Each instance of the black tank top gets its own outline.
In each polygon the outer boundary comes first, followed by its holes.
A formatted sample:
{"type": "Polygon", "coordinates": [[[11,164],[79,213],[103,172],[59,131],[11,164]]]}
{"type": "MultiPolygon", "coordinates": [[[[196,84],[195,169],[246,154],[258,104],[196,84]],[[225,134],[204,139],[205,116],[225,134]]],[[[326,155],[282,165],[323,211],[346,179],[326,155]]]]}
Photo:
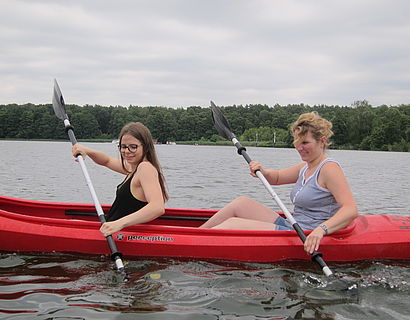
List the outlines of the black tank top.
{"type": "Polygon", "coordinates": [[[134,212],[137,211],[147,205],[149,203],[138,200],[134,197],[131,192],[131,181],[133,177],[135,172],[127,179],[126,177],[126,181],[117,186],[116,197],[106,217],[106,221],[113,221],[117,220],[134,212]]]}

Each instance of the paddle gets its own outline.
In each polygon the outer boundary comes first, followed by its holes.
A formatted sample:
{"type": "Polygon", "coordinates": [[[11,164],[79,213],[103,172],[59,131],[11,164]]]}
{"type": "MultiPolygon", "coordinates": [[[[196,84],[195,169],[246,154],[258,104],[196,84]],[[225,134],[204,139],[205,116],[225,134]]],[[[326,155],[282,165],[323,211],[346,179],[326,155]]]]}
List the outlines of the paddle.
{"type": "MultiPolygon", "coordinates": [[[[67,133],[72,144],[74,146],[77,142],[73,129],[71,125],[65,109],[65,103],[60,89],[56,80],[54,80],[54,87],[52,101],[54,111],[57,117],[64,121],[65,130],[67,133]]],[[[78,154],[76,157],[80,165],[87,184],[94,202],[95,207],[97,211],[97,214],[101,223],[105,223],[106,221],[103,210],[101,206],[92,183],[89,175],[83,158],[81,154],[78,154]]],[[[111,257],[114,262],[115,260],[116,267],[118,271],[124,274],[124,279],[127,280],[128,279],[122,259],[122,254],[118,250],[114,241],[111,235],[106,238],[111,251],[111,257]]]]}
{"type": "MultiPolygon", "coordinates": [[[[215,126],[219,134],[223,137],[227,139],[231,140],[238,150],[238,154],[243,156],[248,163],[252,161],[246,152],[246,148],[241,145],[232,131],[227,121],[223,115],[220,109],[211,101],[212,118],[215,126]]],[[[258,169],[255,173],[264,185],[268,191],[284,213],[286,217],[293,227],[304,244],[306,239],[306,235],[280,199],[262,173],[258,169]]],[[[322,258],[322,254],[318,252],[314,252],[312,255],[312,260],[319,264],[319,265],[326,276],[332,276],[333,273],[322,258]]]]}

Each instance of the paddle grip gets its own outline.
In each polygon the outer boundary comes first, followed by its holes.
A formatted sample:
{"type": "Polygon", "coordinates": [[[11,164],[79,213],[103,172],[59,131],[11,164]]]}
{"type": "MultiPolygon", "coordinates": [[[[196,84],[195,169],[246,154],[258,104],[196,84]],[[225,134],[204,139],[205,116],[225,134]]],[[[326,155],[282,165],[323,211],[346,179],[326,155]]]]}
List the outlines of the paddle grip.
{"type": "Polygon", "coordinates": [[[75,145],[77,142],[77,140],[74,133],[73,128],[71,125],[70,121],[68,119],[64,119],[64,124],[66,133],[67,133],[72,144],[73,145],[75,145]]]}
{"type": "MultiPolygon", "coordinates": [[[[121,252],[119,251],[118,250],[112,235],[110,235],[106,237],[106,239],[110,248],[111,254],[111,259],[116,262],[116,264],[120,263],[122,266],[123,268],[122,260],[121,262],[117,262],[118,259],[122,259],[123,256],[121,252]]],[[[97,204],[99,208],[97,211],[98,217],[101,224],[103,224],[107,221],[106,220],[101,207],[99,204],[97,204]]],[[[122,267],[118,268],[121,272],[120,268],[122,267]]]]}
{"type": "Polygon", "coordinates": [[[122,253],[118,251],[118,250],[114,241],[113,237],[111,235],[106,237],[108,243],[112,253],[111,256],[111,257],[114,262],[117,257],[122,258],[122,253]]]}
{"type": "Polygon", "coordinates": [[[236,146],[238,154],[243,156],[247,162],[248,164],[252,161],[248,154],[246,152],[246,148],[242,146],[240,142],[235,138],[234,140],[233,138],[234,145],[236,146]]]}
{"type": "MultiPolygon", "coordinates": [[[[317,251],[314,251],[311,255],[311,260],[317,263],[322,269],[324,273],[328,276],[334,275],[333,274],[333,273],[328,267],[326,263],[322,258],[323,254],[317,251]]],[[[302,241],[304,244],[305,242],[307,237],[298,223],[296,223],[292,225],[295,230],[302,241]]]]}
{"type": "MultiPolygon", "coordinates": [[[[115,262],[117,258],[122,258],[122,253],[119,251],[118,250],[113,238],[112,235],[110,235],[106,237],[106,239],[110,248],[112,254],[111,255],[111,259],[115,262]]],[[[99,220],[101,223],[102,224],[106,222],[106,220],[104,214],[100,214],[102,213],[102,209],[98,210],[97,208],[98,213],[97,213],[99,220]]],[[[100,205],[98,203],[98,205],[100,209],[100,205]]]]}
{"type": "Polygon", "coordinates": [[[70,128],[67,133],[68,133],[68,135],[72,144],[73,145],[77,144],[77,140],[74,134],[72,129],[70,128]]]}
{"type": "MultiPolygon", "coordinates": [[[[65,124],[65,131],[68,135],[69,130],[70,130],[74,131],[74,127],[68,122],[69,123],[65,124]]],[[[75,137],[74,138],[75,140],[75,137]]]]}

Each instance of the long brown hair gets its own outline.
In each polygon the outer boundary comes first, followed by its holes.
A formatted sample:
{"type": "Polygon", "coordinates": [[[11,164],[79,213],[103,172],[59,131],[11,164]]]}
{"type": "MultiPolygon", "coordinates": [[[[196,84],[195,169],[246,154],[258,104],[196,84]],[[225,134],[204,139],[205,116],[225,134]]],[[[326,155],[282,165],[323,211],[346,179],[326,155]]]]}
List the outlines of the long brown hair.
{"type": "MultiPolygon", "coordinates": [[[[121,144],[122,137],[126,134],[133,136],[141,142],[143,146],[143,153],[141,161],[145,158],[156,168],[158,172],[159,180],[164,200],[166,202],[169,198],[165,184],[165,179],[163,174],[161,168],[155,149],[153,139],[150,130],[146,126],[139,122],[130,122],[123,127],[119,135],[119,144],[121,144]]],[[[124,159],[121,153],[120,153],[122,165],[123,169],[127,172],[129,172],[126,168],[124,159]]]]}

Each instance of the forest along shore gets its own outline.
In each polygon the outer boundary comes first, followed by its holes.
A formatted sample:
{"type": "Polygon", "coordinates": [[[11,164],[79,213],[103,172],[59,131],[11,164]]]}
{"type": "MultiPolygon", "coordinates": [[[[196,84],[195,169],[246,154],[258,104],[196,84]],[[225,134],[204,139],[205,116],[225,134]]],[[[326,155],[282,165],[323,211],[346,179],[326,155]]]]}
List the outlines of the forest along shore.
{"type": "MultiPolygon", "coordinates": [[[[234,132],[244,145],[270,147],[292,147],[293,140],[287,128],[301,113],[315,111],[333,123],[334,136],[332,145],[334,149],[387,151],[410,151],[410,105],[384,106],[373,107],[365,100],[356,102],[351,106],[309,106],[304,104],[283,106],[277,105],[271,107],[259,104],[242,106],[243,105],[221,107],[234,132]]],[[[148,126],[158,143],[167,143],[209,145],[223,145],[227,143],[222,137],[218,136],[213,125],[210,108],[193,106],[186,108],[148,107],[132,106],[126,107],[116,106],[84,105],[86,106],[68,105],[67,110],[78,139],[84,141],[111,141],[117,138],[118,133],[124,124],[131,121],[139,121],[148,126]]],[[[9,104],[0,106],[0,139],[66,140],[66,135],[58,118],[55,117],[51,104],[36,105],[32,104],[9,104]]]]}

